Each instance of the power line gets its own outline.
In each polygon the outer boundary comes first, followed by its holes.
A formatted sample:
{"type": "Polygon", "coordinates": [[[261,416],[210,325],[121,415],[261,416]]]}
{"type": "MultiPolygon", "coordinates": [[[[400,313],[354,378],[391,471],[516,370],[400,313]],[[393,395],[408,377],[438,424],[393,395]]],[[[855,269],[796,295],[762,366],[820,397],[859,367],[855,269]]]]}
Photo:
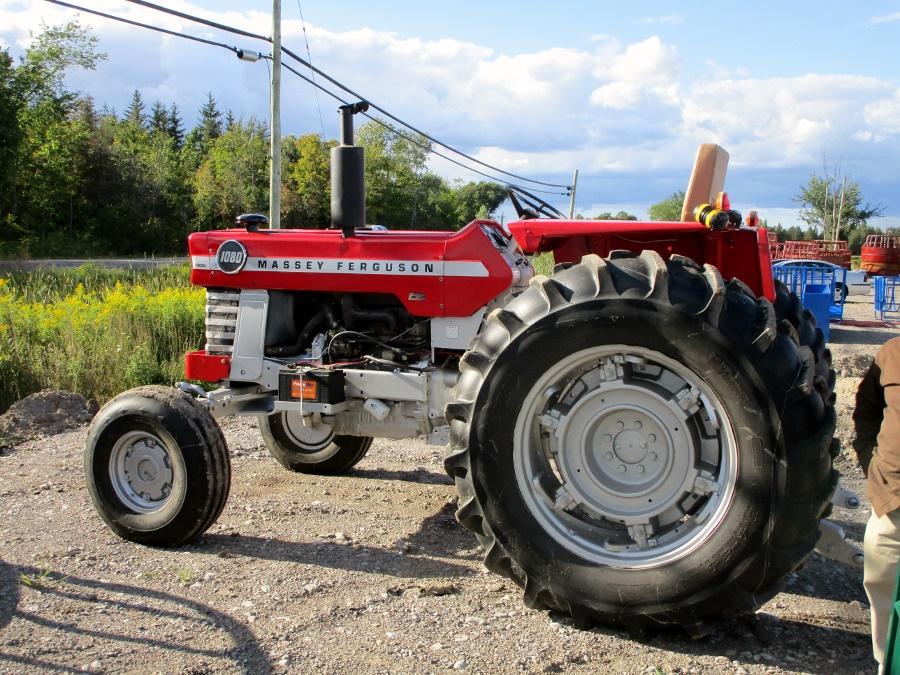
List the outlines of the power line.
{"type": "MultiPolygon", "coordinates": [[[[307,57],[310,63],[312,63],[312,61],[309,44],[305,22],[302,11],[300,0],[297,0],[298,8],[301,20],[301,23],[305,45],[306,45],[307,57]]],[[[314,86],[313,90],[319,115],[323,138],[326,136],[323,117],[318,94],[318,87],[314,86]]],[[[315,82],[314,74],[312,80],[315,82]]]]}
{"type": "MultiPolygon", "coordinates": [[[[368,113],[360,113],[369,119],[383,127],[395,135],[409,142],[414,145],[465,169],[495,182],[517,190],[525,190],[521,186],[515,185],[467,165],[440,152],[395,128],[385,122],[379,118],[368,113]]],[[[283,68],[295,75],[317,87],[343,105],[349,105],[350,102],[316,83],[312,79],[286,64],[282,64],[283,68]]],[[[533,188],[528,188],[533,192],[537,192],[554,195],[567,196],[564,192],[553,191],[533,188]]],[[[262,59],[269,60],[269,56],[264,55],[262,59]]]]}
{"type": "MultiPolygon", "coordinates": [[[[102,17],[110,20],[209,45],[224,48],[240,56],[249,52],[234,46],[132,20],[58,0],[44,0],[51,3],[102,17]]],[[[513,189],[528,194],[524,188],[472,167],[442,153],[386,123],[381,119],[368,113],[361,113],[366,117],[395,135],[420,148],[466,170],[513,189]]],[[[283,68],[314,86],[316,91],[320,90],[345,106],[350,102],[339,96],[314,80],[286,64],[282,64],[283,68]]],[[[566,193],[529,187],[529,191],[555,195],[566,196],[566,193]]],[[[258,54],[259,58],[265,61],[268,70],[268,62],[272,59],[271,55],[258,54]]],[[[422,134],[426,138],[431,138],[426,135],[422,134]]]]}
{"type": "Polygon", "coordinates": [[[221,47],[229,50],[237,54],[244,53],[239,48],[223,43],[191,35],[170,30],[156,26],[105,13],[100,11],[79,6],[60,0],[44,0],[50,3],[99,16],[107,19],[120,22],[177,37],[213,46],[221,47]]]}
{"type": "MultiPolygon", "coordinates": [[[[497,172],[526,182],[569,190],[571,186],[564,184],[555,184],[530,178],[506,171],[467,154],[433,137],[391,113],[350,88],[302,58],[288,48],[282,46],[282,52],[339,88],[357,99],[364,100],[373,108],[392,120],[444,148],[471,161],[497,172]]],[[[271,43],[270,38],[172,9],[144,0],[126,0],[127,2],[148,8],[220,30],[271,43]]]]}

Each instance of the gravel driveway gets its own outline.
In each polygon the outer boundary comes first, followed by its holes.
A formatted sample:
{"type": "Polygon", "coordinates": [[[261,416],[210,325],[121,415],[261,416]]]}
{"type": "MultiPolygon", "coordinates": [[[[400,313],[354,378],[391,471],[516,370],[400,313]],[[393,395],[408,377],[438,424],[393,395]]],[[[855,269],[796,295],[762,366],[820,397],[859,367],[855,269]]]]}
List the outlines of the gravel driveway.
{"type": "MultiPolygon", "coordinates": [[[[609,629],[576,630],[565,617],[525,608],[519,590],[510,582],[484,571],[475,541],[454,522],[455,491],[442,469],[443,449],[416,441],[377,441],[364,461],[348,477],[326,478],[287,473],[267,455],[253,420],[241,419],[222,423],[234,459],[232,492],[222,517],[196,545],[175,550],[145,548],[116,539],[101,523],[89,503],[82,475],[81,453],[86,429],[27,442],[0,459],[0,672],[72,671],[115,672],[434,672],[452,670],[474,672],[768,673],[773,672],[853,673],[873,671],[861,572],[814,556],[756,616],[730,622],[700,642],[669,632],[637,641],[609,629]]],[[[839,372],[839,436],[849,443],[852,397],[867,359],[879,342],[900,331],[833,327],[832,341],[839,372]]],[[[868,509],[834,513],[853,538],[860,540],[868,509]]],[[[837,461],[848,486],[861,490],[863,477],[846,451],[837,461]]],[[[871,296],[851,298],[847,314],[871,319],[871,296]]]]}

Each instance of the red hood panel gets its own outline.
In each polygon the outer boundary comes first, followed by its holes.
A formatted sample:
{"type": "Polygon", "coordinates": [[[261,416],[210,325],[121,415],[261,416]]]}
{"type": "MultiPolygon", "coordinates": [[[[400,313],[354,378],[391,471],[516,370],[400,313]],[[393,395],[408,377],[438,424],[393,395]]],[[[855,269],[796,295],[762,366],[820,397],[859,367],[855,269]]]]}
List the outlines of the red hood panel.
{"type": "Polygon", "coordinates": [[[458,232],[378,231],[358,232],[356,237],[343,239],[339,230],[267,230],[248,232],[242,229],[220,230],[194,233],[188,238],[192,266],[191,280],[196,286],[351,293],[385,293],[395,295],[414,316],[469,316],[509,287],[512,282],[512,273],[505,259],[491,242],[481,227],[499,227],[492,223],[475,221],[458,232]],[[229,255],[221,267],[216,255],[220,246],[227,241],[240,242],[246,251],[245,257],[238,246],[228,245],[229,255]],[[221,271],[242,264],[241,270],[231,274],[221,271]]]}

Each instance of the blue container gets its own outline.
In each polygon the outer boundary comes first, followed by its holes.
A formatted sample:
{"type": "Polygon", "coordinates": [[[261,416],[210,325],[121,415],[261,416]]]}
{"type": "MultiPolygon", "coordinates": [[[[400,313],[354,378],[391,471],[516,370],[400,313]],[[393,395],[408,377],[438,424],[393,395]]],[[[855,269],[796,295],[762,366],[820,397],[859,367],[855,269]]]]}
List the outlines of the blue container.
{"type": "Polygon", "coordinates": [[[807,283],[803,290],[801,300],[805,308],[811,312],[815,318],[817,326],[821,329],[826,340],[830,340],[830,311],[834,298],[833,287],[829,284],[815,284],[807,283]]]}
{"type": "MultiPolygon", "coordinates": [[[[783,283],[795,294],[803,300],[806,294],[806,288],[810,285],[825,285],[830,289],[831,297],[828,319],[836,321],[841,321],[843,315],[844,301],[841,293],[837,292],[839,284],[846,287],[846,269],[827,266],[803,265],[789,265],[787,266],[772,266],[773,277],[783,283]]],[[[820,321],[817,317],[820,327],[827,332],[827,321],[820,321]]]]}
{"type": "Polygon", "coordinates": [[[876,276],[874,282],[874,293],[875,291],[874,306],[875,311],[883,321],[886,314],[891,315],[889,318],[893,318],[893,315],[900,313],[900,276],[890,277],[880,276],[876,276]]]}

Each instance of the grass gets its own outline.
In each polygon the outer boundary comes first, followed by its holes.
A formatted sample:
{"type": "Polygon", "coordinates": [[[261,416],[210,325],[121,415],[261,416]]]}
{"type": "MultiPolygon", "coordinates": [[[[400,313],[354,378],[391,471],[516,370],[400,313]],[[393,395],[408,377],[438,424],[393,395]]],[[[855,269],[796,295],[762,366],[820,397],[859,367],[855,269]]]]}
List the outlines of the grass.
{"type": "Polygon", "coordinates": [[[545,252],[534,256],[530,259],[535,270],[535,274],[542,274],[548,276],[552,275],[554,266],[555,264],[553,254],[552,252],[545,252]]]}
{"type": "Polygon", "coordinates": [[[204,290],[189,286],[187,266],[144,270],[113,270],[87,266],[73,270],[57,270],[10,274],[0,278],[0,412],[16,400],[43,388],[59,388],[78,392],[102,402],[126,389],[143,384],[171,384],[182,377],[183,354],[202,345],[204,326],[204,290]]]}
{"type": "Polygon", "coordinates": [[[50,569],[49,564],[45,562],[41,564],[37,572],[30,574],[20,573],[19,580],[22,585],[37,590],[48,588],[63,580],[63,578],[56,576],[52,569],[50,569]]]}

